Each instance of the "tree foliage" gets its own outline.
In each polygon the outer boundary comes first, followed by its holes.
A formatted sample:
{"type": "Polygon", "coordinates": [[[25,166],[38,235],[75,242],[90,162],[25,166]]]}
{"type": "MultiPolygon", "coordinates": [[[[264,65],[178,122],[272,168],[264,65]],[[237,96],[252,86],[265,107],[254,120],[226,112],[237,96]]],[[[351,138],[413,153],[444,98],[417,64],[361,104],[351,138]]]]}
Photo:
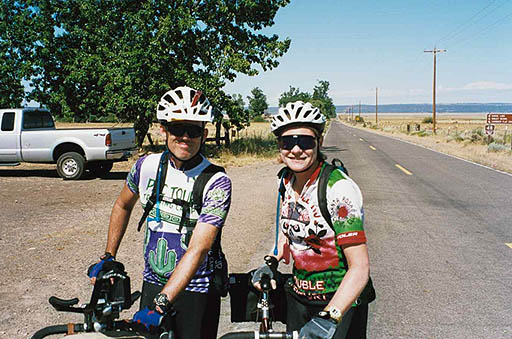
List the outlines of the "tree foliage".
{"type": "Polygon", "coordinates": [[[279,99],[279,106],[284,107],[287,103],[292,102],[298,101],[309,102],[316,107],[327,117],[331,118],[336,116],[336,109],[334,104],[332,98],[329,97],[328,92],[330,84],[327,80],[319,80],[317,85],[313,88],[313,94],[306,92],[301,92],[299,88],[297,88],[290,86],[289,90],[282,93],[279,99]]]}
{"type": "Polygon", "coordinates": [[[306,92],[301,92],[299,88],[297,88],[290,86],[289,90],[285,92],[282,93],[279,99],[279,106],[282,107],[286,106],[287,103],[292,102],[298,101],[309,102],[311,98],[311,94],[306,92]]]}
{"type": "Polygon", "coordinates": [[[28,51],[30,48],[30,35],[25,32],[25,27],[31,23],[31,14],[28,10],[28,6],[24,2],[20,2],[9,0],[2,0],[0,11],[0,108],[10,108],[19,107],[24,98],[24,88],[21,81],[26,70],[28,62],[28,51]]]}
{"type": "Polygon", "coordinates": [[[119,121],[133,121],[140,146],[150,125],[156,118],[155,109],[160,96],[171,88],[184,85],[203,90],[218,112],[226,111],[232,124],[244,125],[237,120],[243,116],[233,99],[222,90],[225,82],[234,80],[237,74],[258,75],[257,65],[264,71],[272,69],[278,65],[277,59],[288,51],[290,39],[280,40],[277,35],[267,36],[256,32],[262,28],[272,26],[277,11],[288,4],[289,0],[178,0],[174,1],[160,0],[130,1],[122,0],[28,0],[29,10],[36,14],[34,23],[30,28],[35,35],[33,42],[33,61],[31,70],[24,76],[32,81],[33,88],[29,97],[47,106],[61,118],[85,121],[93,117],[116,116],[119,121]]]}
{"type": "Polygon", "coordinates": [[[248,105],[249,112],[251,119],[262,116],[264,112],[268,107],[266,95],[263,92],[259,87],[256,87],[251,90],[251,96],[248,96],[247,98],[249,102],[249,107],[248,105]]]}

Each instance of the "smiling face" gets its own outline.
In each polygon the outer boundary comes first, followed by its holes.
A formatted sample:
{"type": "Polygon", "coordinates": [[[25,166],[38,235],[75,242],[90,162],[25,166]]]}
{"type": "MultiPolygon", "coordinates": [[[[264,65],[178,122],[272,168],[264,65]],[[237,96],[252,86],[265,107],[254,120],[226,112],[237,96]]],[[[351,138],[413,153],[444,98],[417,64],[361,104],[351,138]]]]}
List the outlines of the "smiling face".
{"type": "MultiPolygon", "coordinates": [[[[200,136],[192,137],[187,133],[176,133],[179,135],[175,135],[171,132],[172,128],[163,126],[161,126],[161,132],[166,138],[168,147],[171,153],[176,157],[179,162],[183,162],[192,159],[199,151],[203,140],[205,140],[209,131],[205,127],[200,136]]],[[[197,126],[203,128],[203,122],[182,120],[184,121],[178,121],[172,122],[168,125],[177,125],[184,126],[188,125],[197,126]]]]}
{"type": "Polygon", "coordinates": [[[288,150],[280,146],[280,155],[283,162],[288,167],[294,172],[300,173],[312,168],[318,159],[318,149],[322,139],[318,140],[315,133],[312,129],[304,127],[296,127],[285,130],[281,135],[281,137],[290,136],[299,136],[303,135],[312,137],[316,139],[315,144],[314,148],[304,150],[298,145],[294,145],[292,149],[288,150]]]}

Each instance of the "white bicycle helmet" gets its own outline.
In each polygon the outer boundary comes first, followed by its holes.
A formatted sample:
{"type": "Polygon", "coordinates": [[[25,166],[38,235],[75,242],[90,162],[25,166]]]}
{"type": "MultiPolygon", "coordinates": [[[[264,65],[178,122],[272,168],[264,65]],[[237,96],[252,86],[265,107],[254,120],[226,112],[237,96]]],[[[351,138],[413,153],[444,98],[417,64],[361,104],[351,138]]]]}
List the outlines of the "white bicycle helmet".
{"type": "Polygon", "coordinates": [[[271,130],[275,135],[279,136],[283,129],[292,125],[308,125],[316,129],[319,133],[321,135],[325,127],[326,119],[324,115],[320,111],[320,110],[309,103],[305,103],[301,101],[294,102],[290,102],[284,107],[279,108],[278,113],[272,117],[271,126],[271,130]]]}
{"type": "Polygon", "coordinates": [[[201,91],[190,88],[191,87],[181,86],[167,92],[160,99],[157,109],[157,119],[162,122],[169,122],[177,120],[187,120],[209,122],[213,121],[212,107],[209,101],[201,91]]]}

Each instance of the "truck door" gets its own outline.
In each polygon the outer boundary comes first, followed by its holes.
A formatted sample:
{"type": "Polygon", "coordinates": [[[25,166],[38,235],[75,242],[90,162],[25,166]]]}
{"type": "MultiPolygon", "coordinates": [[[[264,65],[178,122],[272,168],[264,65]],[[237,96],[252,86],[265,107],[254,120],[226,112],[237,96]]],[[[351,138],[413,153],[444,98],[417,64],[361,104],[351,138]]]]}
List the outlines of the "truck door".
{"type": "Polygon", "coordinates": [[[4,111],[4,112],[0,114],[0,163],[11,163],[21,161],[20,157],[19,136],[17,132],[15,121],[16,121],[16,116],[15,112],[4,111]]]}

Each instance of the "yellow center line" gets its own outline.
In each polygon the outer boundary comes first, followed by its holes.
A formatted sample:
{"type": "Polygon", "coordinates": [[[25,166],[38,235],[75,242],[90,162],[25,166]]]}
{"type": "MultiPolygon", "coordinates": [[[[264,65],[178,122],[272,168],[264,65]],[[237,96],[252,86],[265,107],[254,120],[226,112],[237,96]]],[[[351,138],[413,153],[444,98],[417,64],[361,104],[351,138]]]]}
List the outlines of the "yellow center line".
{"type": "Polygon", "coordinates": [[[512,248],[512,243],[505,243],[508,247],[512,248]]]}
{"type": "Polygon", "coordinates": [[[369,148],[375,151],[376,149],[376,148],[370,145],[369,148]]]}
{"type": "Polygon", "coordinates": [[[406,174],[408,175],[412,175],[412,173],[400,165],[398,164],[396,164],[394,165],[406,174]]]}

